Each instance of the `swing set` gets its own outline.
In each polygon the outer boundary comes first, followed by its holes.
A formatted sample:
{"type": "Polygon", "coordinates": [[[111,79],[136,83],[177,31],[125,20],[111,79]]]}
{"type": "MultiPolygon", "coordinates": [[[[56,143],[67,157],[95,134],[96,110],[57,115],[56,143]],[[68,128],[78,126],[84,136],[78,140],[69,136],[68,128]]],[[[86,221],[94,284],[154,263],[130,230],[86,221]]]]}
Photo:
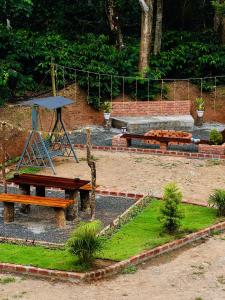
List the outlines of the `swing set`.
{"type": "Polygon", "coordinates": [[[56,172],[53,161],[53,158],[58,157],[73,157],[78,164],[78,159],[73,145],[63,122],[62,115],[62,108],[73,103],[71,100],[60,96],[52,96],[54,97],[39,98],[30,100],[22,103],[22,105],[31,106],[32,108],[32,129],[28,137],[21,157],[17,166],[17,170],[22,167],[27,167],[50,168],[55,175],[56,172]],[[55,111],[56,118],[55,119],[55,123],[52,129],[48,132],[46,136],[39,130],[39,126],[38,122],[39,118],[39,107],[55,111]]]}

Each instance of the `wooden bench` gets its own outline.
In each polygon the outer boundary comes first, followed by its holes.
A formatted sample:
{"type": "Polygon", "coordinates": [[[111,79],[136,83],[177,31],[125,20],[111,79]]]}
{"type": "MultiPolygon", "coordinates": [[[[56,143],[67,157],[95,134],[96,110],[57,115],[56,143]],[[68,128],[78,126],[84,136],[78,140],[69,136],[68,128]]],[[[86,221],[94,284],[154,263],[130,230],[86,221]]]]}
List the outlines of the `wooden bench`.
{"type": "Polygon", "coordinates": [[[27,205],[36,205],[41,206],[50,207],[54,208],[56,215],[56,222],[58,227],[63,228],[65,225],[65,209],[70,206],[74,204],[74,200],[68,200],[56,198],[51,198],[35,196],[26,195],[14,194],[0,194],[0,202],[4,202],[4,207],[3,218],[5,223],[13,222],[14,220],[14,203],[17,203],[27,205]]]}
{"type": "MultiPolygon", "coordinates": [[[[80,195],[81,207],[81,211],[85,211],[89,209],[90,207],[90,196],[89,196],[91,189],[92,191],[92,187],[91,183],[87,183],[89,184],[86,184],[79,188],[80,195]]],[[[100,187],[98,186],[100,185],[96,185],[96,188],[100,187]]]]}

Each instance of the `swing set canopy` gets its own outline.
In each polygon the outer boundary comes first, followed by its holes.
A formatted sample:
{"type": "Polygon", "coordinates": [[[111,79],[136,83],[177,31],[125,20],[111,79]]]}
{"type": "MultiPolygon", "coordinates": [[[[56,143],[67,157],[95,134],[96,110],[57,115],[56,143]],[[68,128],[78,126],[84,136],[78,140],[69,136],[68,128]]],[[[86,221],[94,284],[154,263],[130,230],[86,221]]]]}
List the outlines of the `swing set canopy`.
{"type": "Polygon", "coordinates": [[[60,96],[51,96],[53,97],[36,98],[26,101],[25,101],[20,104],[27,106],[36,106],[43,107],[48,109],[52,109],[52,110],[66,106],[71,104],[75,102],[67,98],[60,96]]]}

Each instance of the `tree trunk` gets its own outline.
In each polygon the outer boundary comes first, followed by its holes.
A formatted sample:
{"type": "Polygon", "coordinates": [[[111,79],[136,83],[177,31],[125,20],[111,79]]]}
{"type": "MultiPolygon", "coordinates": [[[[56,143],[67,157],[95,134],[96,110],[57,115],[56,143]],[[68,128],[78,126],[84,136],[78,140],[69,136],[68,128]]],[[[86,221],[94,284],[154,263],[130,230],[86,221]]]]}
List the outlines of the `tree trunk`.
{"type": "MultiPolygon", "coordinates": [[[[222,45],[225,45],[225,16],[217,11],[216,7],[215,9],[214,20],[214,31],[218,33],[219,34],[222,45]]],[[[219,3],[220,4],[224,4],[225,6],[224,0],[220,0],[219,3]]]]}
{"type": "Polygon", "coordinates": [[[87,129],[86,132],[86,136],[87,140],[86,144],[87,148],[87,163],[91,170],[91,182],[92,188],[90,198],[91,217],[92,220],[96,219],[95,218],[96,199],[96,166],[91,156],[91,138],[90,129],[87,129]]]}
{"type": "Polygon", "coordinates": [[[107,0],[105,1],[106,13],[110,29],[114,37],[117,47],[120,49],[124,47],[123,37],[120,26],[119,22],[119,18],[118,13],[116,10],[114,0],[107,0]]]}
{"type": "Polygon", "coordinates": [[[142,77],[145,77],[149,67],[149,63],[151,47],[152,43],[152,33],[153,13],[153,8],[154,0],[144,0],[146,1],[139,0],[140,3],[142,8],[141,25],[141,41],[140,45],[139,66],[139,72],[142,77]],[[141,3],[145,3],[148,8],[146,11],[141,3]]]}
{"type": "Polygon", "coordinates": [[[154,53],[156,56],[159,52],[160,53],[161,48],[162,32],[162,27],[163,9],[163,0],[157,0],[157,4],[156,21],[155,34],[154,49],[154,53]]]}

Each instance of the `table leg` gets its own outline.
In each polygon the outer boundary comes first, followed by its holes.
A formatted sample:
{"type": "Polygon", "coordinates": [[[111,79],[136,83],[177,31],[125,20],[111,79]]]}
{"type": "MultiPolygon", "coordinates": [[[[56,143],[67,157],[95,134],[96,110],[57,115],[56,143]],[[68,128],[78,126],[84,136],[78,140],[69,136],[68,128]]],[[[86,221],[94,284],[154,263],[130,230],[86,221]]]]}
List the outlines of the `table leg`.
{"type": "Polygon", "coordinates": [[[64,228],[66,224],[65,213],[64,209],[62,208],[55,208],[56,218],[56,223],[59,228],[64,228]]]}
{"type": "MultiPolygon", "coordinates": [[[[23,195],[30,195],[30,185],[19,185],[20,193],[23,195]]],[[[25,214],[28,214],[30,211],[30,205],[28,205],[22,204],[20,208],[20,211],[25,214]]]]}
{"type": "Polygon", "coordinates": [[[65,190],[65,199],[69,200],[73,200],[74,202],[74,204],[70,205],[66,210],[66,220],[71,221],[78,217],[78,200],[77,202],[78,195],[78,191],[65,190]]]}
{"type": "Polygon", "coordinates": [[[90,208],[90,191],[80,190],[80,194],[81,206],[81,211],[88,211],[90,208]]]}
{"type": "Polygon", "coordinates": [[[36,187],[36,196],[45,197],[45,187],[36,187]]]}
{"type": "Polygon", "coordinates": [[[14,220],[14,203],[4,202],[4,210],[3,214],[4,222],[5,223],[13,222],[14,220]]]}

